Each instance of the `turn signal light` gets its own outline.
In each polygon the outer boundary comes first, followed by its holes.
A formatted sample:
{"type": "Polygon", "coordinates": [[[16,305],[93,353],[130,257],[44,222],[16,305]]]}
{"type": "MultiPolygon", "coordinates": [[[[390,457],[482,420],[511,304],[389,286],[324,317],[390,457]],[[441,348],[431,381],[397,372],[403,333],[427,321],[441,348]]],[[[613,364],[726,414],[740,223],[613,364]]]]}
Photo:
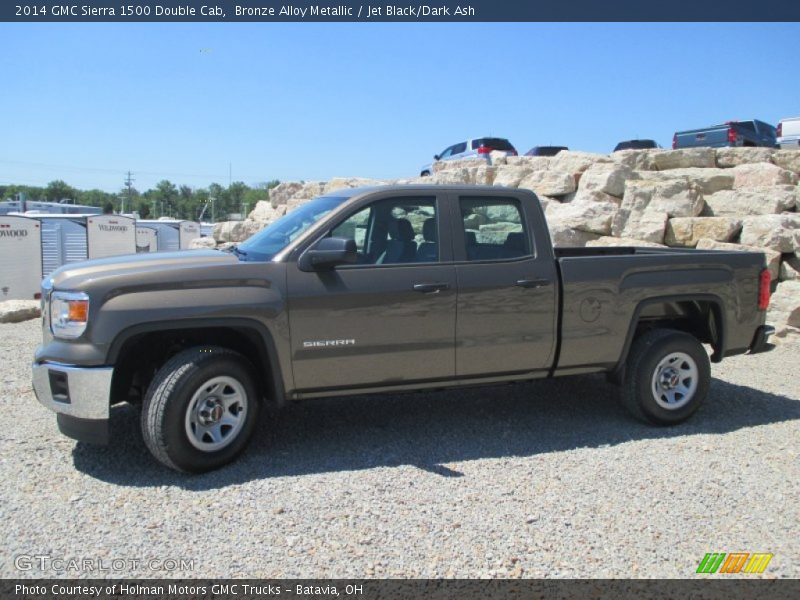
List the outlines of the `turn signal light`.
{"type": "Polygon", "coordinates": [[[758,306],[759,310],[767,310],[770,299],[770,292],[771,276],[768,269],[763,269],[760,274],[759,283],[759,295],[758,306]]]}

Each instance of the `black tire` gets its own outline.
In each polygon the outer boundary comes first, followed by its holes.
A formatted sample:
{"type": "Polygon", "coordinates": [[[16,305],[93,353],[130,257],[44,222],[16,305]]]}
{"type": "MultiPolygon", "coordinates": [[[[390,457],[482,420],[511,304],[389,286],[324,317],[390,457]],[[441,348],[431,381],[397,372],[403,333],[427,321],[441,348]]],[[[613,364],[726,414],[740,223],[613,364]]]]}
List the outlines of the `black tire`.
{"type": "Polygon", "coordinates": [[[420,175],[422,177],[424,177],[431,176],[431,172],[429,171],[422,171],[420,175]]]}
{"type": "MultiPolygon", "coordinates": [[[[145,444],[156,459],[167,467],[183,472],[200,473],[218,468],[234,460],[245,448],[251,437],[257,421],[259,402],[256,380],[251,364],[242,356],[230,350],[217,347],[196,347],[182,351],[173,357],[159,370],[148,388],[142,407],[141,426],[145,444]],[[214,440],[208,434],[203,440],[200,433],[194,433],[194,442],[190,440],[198,413],[195,408],[189,416],[190,404],[197,407],[206,401],[213,404],[214,397],[209,395],[209,390],[220,390],[220,397],[224,396],[226,390],[231,390],[230,398],[244,398],[231,408],[231,419],[236,422],[235,426],[219,424],[218,431],[220,449],[213,449],[214,440]],[[227,427],[227,436],[234,436],[229,439],[222,435],[223,427],[227,427]],[[209,445],[204,450],[194,444],[209,445]]],[[[206,413],[217,420],[209,426],[213,427],[229,414],[228,408],[223,406],[222,400],[218,400],[216,406],[206,413]]]]}
{"type": "Polygon", "coordinates": [[[706,398],[710,384],[710,364],[708,356],[702,344],[692,335],[677,330],[656,329],[644,333],[633,342],[628,355],[622,390],[622,401],[627,410],[638,419],[657,425],[672,425],[685,421],[697,410],[706,398]]]}

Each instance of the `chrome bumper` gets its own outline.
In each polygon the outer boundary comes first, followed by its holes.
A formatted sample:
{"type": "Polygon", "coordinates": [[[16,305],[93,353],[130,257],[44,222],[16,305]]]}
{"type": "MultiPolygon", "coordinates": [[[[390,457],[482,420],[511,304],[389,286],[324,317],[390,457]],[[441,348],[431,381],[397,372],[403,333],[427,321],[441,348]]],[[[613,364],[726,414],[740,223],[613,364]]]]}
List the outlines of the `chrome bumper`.
{"type": "Polygon", "coordinates": [[[33,387],[37,398],[40,403],[54,412],[78,419],[108,420],[110,412],[110,395],[113,367],[79,367],[45,362],[32,365],[33,387]]]}

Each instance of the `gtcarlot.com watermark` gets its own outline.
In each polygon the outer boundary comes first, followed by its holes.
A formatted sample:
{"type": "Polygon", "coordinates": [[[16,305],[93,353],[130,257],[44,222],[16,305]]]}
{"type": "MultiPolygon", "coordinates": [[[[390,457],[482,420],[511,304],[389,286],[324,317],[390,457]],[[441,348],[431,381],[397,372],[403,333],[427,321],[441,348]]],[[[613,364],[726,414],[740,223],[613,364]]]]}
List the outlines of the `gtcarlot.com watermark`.
{"type": "Polygon", "coordinates": [[[180,571],[195,571],[195,559],[179,558],[112,558],[90,557],[73,558],[56,556],[45,554],[21,554],[14,558],[15,568],[20,571],[56,572],[61,573],[124,573],[136,571],[142,572],[146,571],[162,573],[180,571]]]}

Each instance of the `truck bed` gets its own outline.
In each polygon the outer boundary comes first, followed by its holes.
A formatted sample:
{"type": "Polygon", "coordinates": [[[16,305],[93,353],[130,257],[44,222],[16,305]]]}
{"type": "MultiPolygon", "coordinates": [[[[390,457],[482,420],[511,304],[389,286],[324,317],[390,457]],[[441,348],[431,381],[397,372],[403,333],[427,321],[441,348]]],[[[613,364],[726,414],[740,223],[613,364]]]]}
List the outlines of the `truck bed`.
{"type": "Polygon", "coordinates": [[[708,320],[708,314],[701,314],[696,298],[707,298],[709,306],[718,307],[722,327],[720,356],[742,352],[750,345],[752,333],[760,323],[761,316],[756,310],[759,275],[765,264],[763,253],[750,252],[663,248],[619,247],[591,248],[554,248],[560,279],[560,347],[556,370],[560,372],[588,372],[614,368],[632,334],[631,324],[642,318],[656,320],[664,317],[708,320]],[[752,302],[745,302],[740,296],[743,290],[747,295],[752,289],[752,302]]]}

